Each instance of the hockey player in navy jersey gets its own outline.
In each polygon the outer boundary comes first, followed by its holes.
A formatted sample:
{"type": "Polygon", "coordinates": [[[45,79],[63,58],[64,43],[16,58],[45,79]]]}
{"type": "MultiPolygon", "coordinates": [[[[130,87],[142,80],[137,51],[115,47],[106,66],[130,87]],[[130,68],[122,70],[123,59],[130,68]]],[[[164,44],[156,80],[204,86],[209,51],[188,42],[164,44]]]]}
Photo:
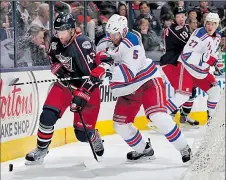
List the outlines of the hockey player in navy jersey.
{"type": "Polygon", "coordinates": [[[139,33],[128,32],[127,21],[125,17],[114,14],[109,20],[106,26],[107,38],[108,36],[116,47],[107,51],[112,57],[114,60],[114,64],[111,68],[112,78],[110,85],[113,95],[118,98],[116,104],[113,117],[114,125],[115,130],[134,151],[127,153],[127,160],[154,159],[154,151],[150,142],[146,142],[137,128],[133,125],[135,117],[140,109],[142,104],[144,108],[146,117],[151,120],[174,146],[181,153],[183,162],[186,162],[190,160],[190,156],[191,150],[183,134],[167,112],[166,103],[166,96],[165,87],[159,71],[151,59],[146,58],[145,53],[139,33]]]}
{"type": "Polygon", "coordinates": [[[62,117],[67,107],[74,113],[74,121],[73,123],[75,135],[80,142],[88,142],[78,111],[81,111],[95,152],[99,156],[103,156],[104,150],[102,140],[99,133],[95,128],[100,107],[100,94],[99,89],[100,79],[105,76],[105,64],[113,62],[112,58],[100,54],[96,55],[95,47],[91,41],[87,36],[75,33],[75,20],[71,14],[61,13],[55,18],[54,27],[56,34],[51,40],[48,54],[51,65],[51,72],[59,78],[73,78],[85,76],[91,76],[87,79],[70,80],[68,83],[65,81],[59,82],[55,82],[49,93],[44,104],[42,113],[41,113],[37,137],[37,147],[26,155],[25,159],[27,165],[38,163],[42,163],[49,150],[48,150],[54,131],[54,126],[58,119],[62,117]],[[70,85],[75,97],[73,98],[68,86],[70,85]]]}
{"type": "Polygon", "coordinates": [[[178,59],[177,71],[177,75],[174,76],[175,80],[177,80],[176,87],[176,93],[167,103],[168,111],[171,113],[187,101],[189,97],[192,93],[192,89],[195,85],[208,94],[207,106],[208,108],[208,120],[211,120],[214,114],[216,106],[220,98],[220,88],[215,78],[209,71],[211,66],[215,67],[217,74],[223,74],[224,64],[220,61],[218,61],[218,50],[221,39],[221,35],[217,29],[220,20],[218,14],[214,13],[209,13],[206,18],[204,23],[204,27],[196,29],[189,39],[178,59]]]}

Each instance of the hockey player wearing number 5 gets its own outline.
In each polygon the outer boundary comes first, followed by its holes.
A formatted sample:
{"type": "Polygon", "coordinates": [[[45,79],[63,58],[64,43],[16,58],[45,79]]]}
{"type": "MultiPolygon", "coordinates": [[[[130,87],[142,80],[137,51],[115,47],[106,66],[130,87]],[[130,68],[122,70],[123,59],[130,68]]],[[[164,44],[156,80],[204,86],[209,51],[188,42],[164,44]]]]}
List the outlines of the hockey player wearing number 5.
{"type": "MultiPolygon", "coordinates": [[[[179,57],[191,34],[189,29],[190,29],[188,24],[185,24],[186,20],[186,10],[181,7],[177,7],[179,8],[175,8],[174,12],[175,22],[169,27],[164,30],[164,38],[166,53],[161,57],[160,61],[160,65],[164,73],[171,85],[174,89],[176,88],[175,81],[175,76],[177,69],[178,57],[179,57]]],[[[185,126],[186,127],[195,127],[200,124],[199,123],[198,121],[191,119],[188,115],[191,111],[196,93],[196,88],[194,87],[192,91],[192,93],[189,99],[180,107],[174,111],[170,116],[174,117],[179,109],[180,109],[180,119],[181,127],[185,126]]]]}
{"type": "Polygon", "coordinates": [[[178,59],[177,72],[179,73],[174,77],[176,82],[176,94],[167,102],[168,111],[172,112],[179,107],[188,100],[194,86],[198,87],[208,94],[207,106],[208,108],[208,121],[212,118],[217,104],[220,98],[220,88],[214,76],[209,72],[210,66],[215,67],[217,74],[223,74],[224,70],[224,65],[222,61],[218,61],[217,55],[220,41],[221,41],[221,36],[217,29],[220,20],[218,14],[214,13],[209,13],[206,17],[204,24],[204,27],[196,29],[189,39],[182,52],[178,59]]]}
{"type": "Polygon", "coordinates": [[[114,64],[111,69],[112,75],[112,79],[110,85],[113,95],[118,98],[116,104],[113,117],[115,131],[120,135],[127,144],[135,150],[127,154],[127,159],[134,161],[142,159],[154,159],[154,151],[150,142],[146,142],[137,128],[133,125],[135,117],[140,109],[141,105],[143,105],[145,112],[147,118],[152,120],[154,124],[158,127],[160,132],[164,134],[168,141],[172,143],[179,152],[181,153],[183,162],[189,161],[191,151],[184,136],[169,114],[167,114],[166,102],[166,93],[164,84],[159,71],[151,59],[146,58],[140,35],[128,31],[127,23],[127,19],[121,15],[114,14],[109,20],[106,26],[106,31],[111,40],[117,48],[108,51],[114,60],[114,64]]]}
{"type": "Polygon", "coordinates": [[[63,81],[61,82],[56,82],[51,89],[44,104],[42,114],[41,112],[39,127],[38,129],[37,148],[27,154],[25,158],[27,165],[43,162],[44,158],[49,151],[48,150],[54,131],[54,126],[58,119],[61,118],[67,107],[70,107],[70,111],[74,112],[74,133],[78,140],[82,142],[88,142],[78,111],[82,111],[82,114],[95,152],[98,156],[102,156],[104,152],[103,144],[99,133],[95,128],[96,123],[100,107],[100,96],[99,87],[101,80],[105,75],[105,67],[114,60],[111,58],[100,54],[96,55],[95,47],[91,41],[87,36],[80,34],[76,34],[75,29],[76,27],[75,20],[71,14],[61,13],[56,17],[54,24],[54,28],[57,34],[51,39],[49,51],[49,58],[51,65],[51,72],[59,78],[73,78],[85,76],[90,76],[90,78],[85,80],[72,80],[68,82],[63,81]],[[74,98],[72,99],[71,88],[74,94],[74,98]],[[72,87],[69,89],[68,84],[72,87]]]}

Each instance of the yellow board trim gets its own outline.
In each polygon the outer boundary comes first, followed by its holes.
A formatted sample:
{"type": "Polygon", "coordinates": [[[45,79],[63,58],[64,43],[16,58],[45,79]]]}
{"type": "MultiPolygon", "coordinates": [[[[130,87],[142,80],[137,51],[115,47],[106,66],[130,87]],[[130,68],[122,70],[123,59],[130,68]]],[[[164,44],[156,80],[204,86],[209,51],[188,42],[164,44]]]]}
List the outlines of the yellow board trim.
{"type": "MultiPolygon", "coordinates": [[[[17,158],[24,157],[26,154],[28,152],[36,147],[37,135],[32,135],[34,136],[30,136],[10,141],[2,143],[1,144],[1,149],[0,162],[4,162],[10,160],[16,159],[17,158]]],[[[51,148],[60,146],[66,144],[78,141],[75,137],[73,127],[69,127],[58,130],[57,129],[54,133],[50,147],[51,148]]],[[[115,134],[115,132],[113,126],[113,121],[111,120],[105,120],[107,121],[103,121],[97,122],[96,128],[97,128],[102,136],[115,134]]],[[[136,117],[134,125],[140,130],[147,130],[149,129],[147,125],[148,121],[145,116],[136,117]]],[[[189,116],[199,121],[201,125],[205,124],[207,119],[207,115],[206,112],[191,112],[189,116]]],[[[175,120],[179,125],[179,115],[176,115],[175,120]]]]}

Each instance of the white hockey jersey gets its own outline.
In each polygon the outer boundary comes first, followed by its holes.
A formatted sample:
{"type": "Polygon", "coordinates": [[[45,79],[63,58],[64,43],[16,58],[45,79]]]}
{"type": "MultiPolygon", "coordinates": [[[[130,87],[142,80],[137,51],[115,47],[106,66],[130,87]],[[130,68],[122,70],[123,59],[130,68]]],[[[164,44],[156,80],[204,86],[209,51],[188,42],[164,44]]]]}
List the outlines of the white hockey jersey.
{"type": "Polygon", "coordinates": [[[139,36],[132,32],[128,32],[125,38],[123,38],[118,47],[111,51],[109,48],[108,53],[113,57],[115,65],[112,68],[112,79],[110,85],[112,92],[115,97],[124,96],[130,94],[134,92],[141,86],[146,82],[152,78],[161,77],[160,73],[153,61],[150,59],[146,58],[144,48],[139,36]]]}
{"type": "Polygon", "coordinates": [[[215,35],[216,36],[209,36],[206,31],[204,27],[196,29],[189,39],[182,52],[178,59],[184,66],[187,71],[194,77],[198,79],[203,79],[208,75],[210,67],[209,62],[210,58],[213,58],[218,59],[218,52],[219,44],[221,40],[221,36],[219,32],[217,31],[215,35]]]}

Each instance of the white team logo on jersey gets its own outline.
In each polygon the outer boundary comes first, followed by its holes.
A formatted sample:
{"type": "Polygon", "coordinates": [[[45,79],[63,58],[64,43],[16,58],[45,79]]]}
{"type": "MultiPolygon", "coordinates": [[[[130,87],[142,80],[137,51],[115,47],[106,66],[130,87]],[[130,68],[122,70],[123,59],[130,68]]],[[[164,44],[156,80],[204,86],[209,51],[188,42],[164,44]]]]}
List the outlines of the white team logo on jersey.
{"type": "Polygon", "coordinates": [[[56,57],[63,65],[68,71],[73,72],[72,67],[72,57],[67,57],[63,56],[61,53],[58,55],[56,55],[56,57]]]}
{"type": "Polygon", "coordinates": [[[51,48],[52,50],[56,50],[57,49],[56,45],[57,47],[57,42],[52,42],[51,44],[51,48]]]}
{"type": "Polygon", "coordinates": [[[90,49],[91,47],[91,43],[88,41],[86,41],[82,43],[82,47],[85,49],[90,49]]]}

